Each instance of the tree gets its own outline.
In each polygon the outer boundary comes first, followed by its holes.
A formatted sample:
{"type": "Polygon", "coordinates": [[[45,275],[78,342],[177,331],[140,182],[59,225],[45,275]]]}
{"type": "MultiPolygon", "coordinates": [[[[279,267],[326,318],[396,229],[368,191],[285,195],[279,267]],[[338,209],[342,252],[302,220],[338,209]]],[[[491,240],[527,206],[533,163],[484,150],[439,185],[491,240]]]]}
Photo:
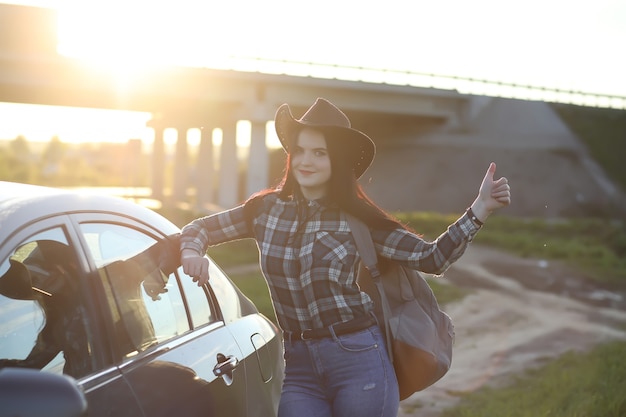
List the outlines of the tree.
{"type": "Polygon", "coordinates": [[[9,147],[11,153],[16,159],[24,161],[31,161],[31,154],[29,144],[27,140],[23,135],[18,135],[14,140],[10,142],[9,147]]]}
{"type": "Polygon", "coordinates": [[[41,175],[43,179],[48,180],[53,184],[56,184],[56,179],[58,179],[61,170],[61,166],[66,150],[66,145],[62,143],[58,136],[53,136],[41,155],[41,175]]]}
{"type": "Polygon", "coordinates": [[[6,171],[7,179],[13,181],[25,183],[30,183],[33,179],[33,164],[32,157],[27,139],[23,136],[19,135],[14,140],[9,143],[9,150],[6,162],[6,171]]]}

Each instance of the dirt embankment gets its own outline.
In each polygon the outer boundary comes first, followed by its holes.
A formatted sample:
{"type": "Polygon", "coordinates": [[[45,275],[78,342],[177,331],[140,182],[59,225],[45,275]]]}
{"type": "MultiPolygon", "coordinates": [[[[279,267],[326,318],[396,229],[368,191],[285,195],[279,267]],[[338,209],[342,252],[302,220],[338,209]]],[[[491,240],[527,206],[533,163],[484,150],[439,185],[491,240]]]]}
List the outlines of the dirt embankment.
{"type": "Polygon", "coordinates": [[[626,339],[626,293],[614,292],[596,285],[585,276],[561,264],[535,259],[522,259],[497,250],[473,245],[466,253],[446,274],[444,279],[454,284],[474,289],[473,293],[459,302],[444,308],[454,321],[456,336],[451,370],[444,378],[426,390],[416,394],[402,402],[399,417],[417,416],[424,417],[437,417],[442,409],[455,405],[459,398],[458,393],[474,391],[486,384],[497,384],[513,374],[521,373],[526,369],[543,364],[569,350],[585,350],[599,343],[617,339],[626,339]]]}
{"type": "Polygon", "coordinates": [[[600,165],[592,158],[583,142],[577,137],[551,106],[546,102],[497,98],[474,98],[468,120],[459,124],[427,128],[421,133],[405,132],[405,136],[372,133],[377,145],[376,159],[361,180],[369,195],[386,209],[393,211],[433,211],[458,214],[474,200],[479,185],[490,162],[496,162],[498,166],[496,176],[506,176],[511,184],[513,203],[501,213],[516,216],[545,218],[580,216],[625,216],[626,196],[621,188],[606,175],[600,165]]]}

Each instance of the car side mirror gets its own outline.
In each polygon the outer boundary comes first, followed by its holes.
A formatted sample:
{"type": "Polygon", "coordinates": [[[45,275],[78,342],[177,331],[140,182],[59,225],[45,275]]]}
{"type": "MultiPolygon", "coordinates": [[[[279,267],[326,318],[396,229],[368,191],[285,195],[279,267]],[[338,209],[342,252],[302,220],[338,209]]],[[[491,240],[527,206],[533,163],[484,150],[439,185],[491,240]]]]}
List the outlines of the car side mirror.
{"type": "Polygon", "coordinates": [[[55,374],[32,369],[16,368],[5,368],[0,370],[0,417],[18,416],[25,417],[37,417],[41,416],[54,417],[80,417],[86,415],[87,407],[86,398],[74,379],[68,376],[55,374]]]}

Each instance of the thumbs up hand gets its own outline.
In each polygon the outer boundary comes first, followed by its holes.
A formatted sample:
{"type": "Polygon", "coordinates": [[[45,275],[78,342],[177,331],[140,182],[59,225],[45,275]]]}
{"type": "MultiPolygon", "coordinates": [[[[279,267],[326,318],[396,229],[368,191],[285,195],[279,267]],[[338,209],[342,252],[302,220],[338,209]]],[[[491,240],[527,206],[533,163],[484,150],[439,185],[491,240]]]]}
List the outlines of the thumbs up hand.
{"type": "Polygon", "coordinates": [[[494,180],[494,176],[496,171],[496,164],[492,162],[487,171],[480,186],[478,195],[471,207],[474,213],[478,219],[484,222],[489,215],[494,211],[500,208],[507,206],[511,203],[511,198],[510,187],[507,178],[504,177],[494,180]]]}

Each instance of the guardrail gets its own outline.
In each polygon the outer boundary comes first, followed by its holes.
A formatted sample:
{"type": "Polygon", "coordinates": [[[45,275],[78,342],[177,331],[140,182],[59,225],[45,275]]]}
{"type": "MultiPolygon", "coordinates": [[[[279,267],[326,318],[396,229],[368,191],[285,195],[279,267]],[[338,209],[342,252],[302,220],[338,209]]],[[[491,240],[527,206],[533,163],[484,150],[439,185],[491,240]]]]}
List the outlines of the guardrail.
{"type": "Polygon", "coordinates": [[[481,79],[449,75],[444,75],[403,70],[377,68],[275,59],[234,56],[229,58],[228,64],[222,65],[220,69],[310,77],[347,80],[419,87],[455,90],[463,94],[481,95],[573,104],[587,106],[626,109],[626,96],[612,95],[576,90],[571,90],[533,85],[526,85],[510,82],[481,79]]]}

